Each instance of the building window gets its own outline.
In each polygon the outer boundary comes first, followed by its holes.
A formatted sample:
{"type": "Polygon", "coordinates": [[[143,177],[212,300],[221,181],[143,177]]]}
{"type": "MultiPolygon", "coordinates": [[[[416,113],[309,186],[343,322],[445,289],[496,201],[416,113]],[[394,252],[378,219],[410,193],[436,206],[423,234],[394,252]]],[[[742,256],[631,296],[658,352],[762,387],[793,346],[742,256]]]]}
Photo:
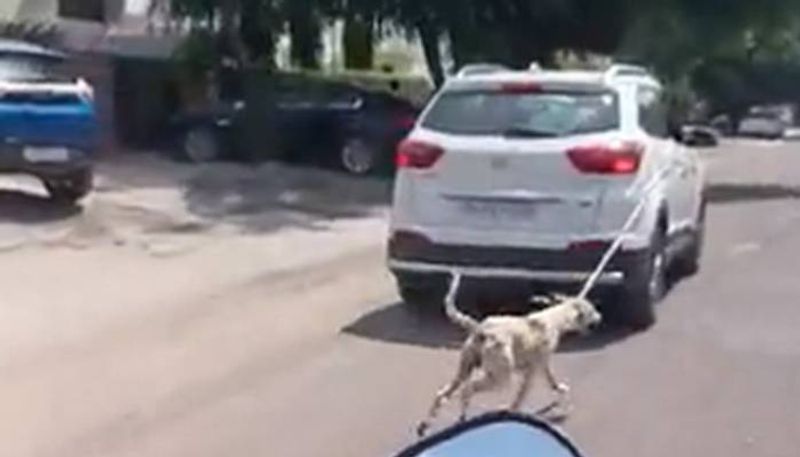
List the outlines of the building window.
{"type": "Polygon", "coordinates": [[[58,0],[58,12],[59,16],[64,18],[85,20],[103,22],[105,18],[105,0],[58,0]]]}

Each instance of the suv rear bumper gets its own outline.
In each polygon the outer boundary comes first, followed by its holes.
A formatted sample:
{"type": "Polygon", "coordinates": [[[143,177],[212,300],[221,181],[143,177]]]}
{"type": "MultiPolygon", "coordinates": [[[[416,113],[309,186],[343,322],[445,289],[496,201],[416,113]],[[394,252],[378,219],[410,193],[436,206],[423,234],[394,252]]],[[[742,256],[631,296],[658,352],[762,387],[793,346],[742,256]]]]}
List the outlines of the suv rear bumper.
{"type": "MultiPolygon", "coordinates": [[[[466,276],[470,277],[492,279],[516,279],[551,284],[573,284],[580,283],[588,279],[592,271],[544,270],[535,270],[523,268],[491,267],[467,266],[448,264],[436,264],[420,262],[399,261],[390,259],[388,263],[391,271],[397,276],[408,274],[416,275],[425,274],[446,274],[456,269],[466,276]]],[[[624,271],[606,271],[599,276],[598,285],[621,285],[624,280],[624,271]]]]}
{"type": "MultiPolygon", "coordinates": [[[[0,173],[18,173],[29,174],[41,178],[56,178],[88,170],[92,167],[92,161],[90,152],[79,149],[66,147],[67,155],[66,160],[60,161],[45,161],[34,162],[30,161],[25,158],[23,146],[6,144],[0,146],[0,173]]],[[[61,147],[54,145],[56,148],[61,147]]]]}
{"type": "MultiPolygon", "coordinates": [[[[560,250],[529,248],[450,245],[427,243],[423,245],[402,246],[390,241],[388,267],[399,279],[406,278],[418,279],[423,277],[442,276],[458,268],[465,276],[489,279],[511,279],[528,281],[538,283],[568,285],[581,283],[589,277],[608,247],[606,243],[575,250],[560,250]]],[[[598,284],[612,286],[622,285],[628,272],[646,262],[647,250],[619,251],[598,279],[598,284]]]]}

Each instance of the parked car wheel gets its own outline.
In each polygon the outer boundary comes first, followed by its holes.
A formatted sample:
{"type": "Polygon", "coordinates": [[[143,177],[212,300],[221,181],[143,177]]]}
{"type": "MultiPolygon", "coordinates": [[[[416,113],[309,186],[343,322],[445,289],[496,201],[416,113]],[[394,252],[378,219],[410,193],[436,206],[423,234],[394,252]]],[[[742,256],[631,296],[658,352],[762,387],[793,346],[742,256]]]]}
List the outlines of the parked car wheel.
{"type": "Polygon", "coordinates": [[[43,183],[52,200],[57,202],[71,205],[76,203],[88,195],[92,188],[93,177],[91,171],[85,171],[61,178],[53,179],[45,179],[43,183]]]}
{"type": "Polygon", "coordinates": [[[378,151],[366,140],[359,138],[347,139],[340,152],[340,163],[343,169],[349,173],[355,175],[366,175],[375,171],[378,163],[378,151]]]}
{"type": "Polygon", "coordinates": [[[220,158],[220,142],[218,136],[211,128],[205,127],[193,127],[187,131],[183,138],[182,147],[182,151],[184,158],[193,163],[200,163],[209,162],[220,158]]]}

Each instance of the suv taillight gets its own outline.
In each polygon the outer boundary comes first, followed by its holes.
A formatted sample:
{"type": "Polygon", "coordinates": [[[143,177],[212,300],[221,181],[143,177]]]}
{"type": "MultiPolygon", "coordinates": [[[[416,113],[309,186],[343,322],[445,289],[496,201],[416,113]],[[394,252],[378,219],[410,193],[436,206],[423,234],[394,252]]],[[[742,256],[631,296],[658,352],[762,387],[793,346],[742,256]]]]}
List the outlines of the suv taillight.
{"type": "Polygon", "coordinates": [[[398,145],[396,156],[396,164],[397,168],[427,169],[432,167],[441,157],[445,152],[443,148],[429,143],[413,140],[404,140],[398,145]]]}
{"type": "Polygon", "coordinates": [[[644,148],[640,143],[629,141],[621,141],[604,144],[594,144],[574,147],[568,150],[567,154],[573,166],[583,173],[598,174],[632,174],[638,171],[644,148]]]}

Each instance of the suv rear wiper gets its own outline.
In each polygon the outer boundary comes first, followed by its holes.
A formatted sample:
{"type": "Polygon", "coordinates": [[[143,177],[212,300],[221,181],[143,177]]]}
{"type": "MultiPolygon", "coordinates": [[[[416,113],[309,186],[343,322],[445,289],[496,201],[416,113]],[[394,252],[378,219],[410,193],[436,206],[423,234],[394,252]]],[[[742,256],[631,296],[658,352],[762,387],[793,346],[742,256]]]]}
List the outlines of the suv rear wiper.
{"type": "Polygon", "coordinates": [[[553,132],[537,130],[523,127],[512,127],[503,131],[501,135],[508,137],[535,138],[553,138],[559,136],[559,135],[553,132]]]}

